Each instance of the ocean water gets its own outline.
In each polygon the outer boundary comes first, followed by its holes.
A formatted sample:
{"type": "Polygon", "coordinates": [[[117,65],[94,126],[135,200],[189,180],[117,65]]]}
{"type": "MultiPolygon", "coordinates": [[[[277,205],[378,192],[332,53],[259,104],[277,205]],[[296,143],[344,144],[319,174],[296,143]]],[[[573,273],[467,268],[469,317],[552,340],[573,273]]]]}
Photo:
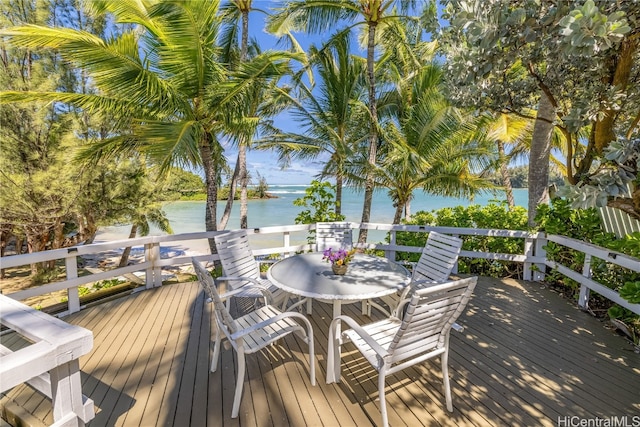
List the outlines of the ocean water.
{"type": "MultiPolygon", "coordinates": [[[[250,228],[295,224],[295,218],[303,208],[293,205],[294,200],[304,196],[307,185],[271,185],[268,191],[278,198],[259,200],[249,200],[248,205],[248,223],[250,228]]],[[[167,203],[163,208],[175,234],[204,231],[205,203],[201,201],[180,201],[167,203]]],[[[436,210],[444,207],[467,206],[474,204],[486,205],[491,201],[505,201],[504,193],[491,193],[478,195],[473,201],[466,199],[435,196],[421,192],[415,192],[411,205],[411,213],[414,214],[420,210],[429,211],[436,210]]],[[[394,207],[385,190],[376,190],[372,204],[371,223],[391,223],[394,215],[394,207]]],[[[362,214],[363,192],[346,187],[343,191],[343,204],[342,209],[347,221],[359,222],[362,214]]],[[[123,239],[128,237],[129,226],[102,227],[95,241],[123,239]]],[[[227,229],[239,228],[239,202],[235,201],[227,229]]],[[[515,204],[526,207],[528,202],[528,194],[526,189],[514,189],[515,204]]],[[[370,241],[381,241],[384,237],[384,233],[370,231],[370,241]]],[[[259,246],[276,243],[266,237],[261,239],[256,236],[256,240],[263,240],[259,246]]],[[[220,216],[224,208],[224,202],[218,202],[218,213],[220,216]]],[[[164,234],[153,227],[150,234],[159,235],[164,234]]],[[[302,236],[297,239],[293,236],[294,241],[306,238],[302,236]]]]}

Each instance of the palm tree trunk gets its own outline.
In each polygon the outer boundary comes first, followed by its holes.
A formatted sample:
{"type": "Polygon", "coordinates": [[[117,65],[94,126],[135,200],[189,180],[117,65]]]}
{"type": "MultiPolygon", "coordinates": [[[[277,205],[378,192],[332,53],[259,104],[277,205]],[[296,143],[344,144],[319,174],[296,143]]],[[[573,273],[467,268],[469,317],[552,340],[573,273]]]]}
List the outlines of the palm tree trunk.
{"type": "Polygon", "coordinates": [[[232,210],[233,203],[235,198],[237,182],[238,182],[240,163],[239,161],[240,153],[238,153],[238,157],[236,163],[233,174],[229,183],[229,193],[223,214],[220,221],[218,225],[218,230],[223,230],[225,229],[231,214],[232,210]]]}
{"type": "Polygon", "coordinates": [[[407,200],[404,207],[405,213],[405,221],[409,221],[411,217],[411,199],[407,200]]]}
{"type": "Polygon", "coordinates": [[[342,197],[343,183],[343,178],[340,172],[339,172],[336,177],[336,196],[335,213],[338,218],[341,214],[342,197]]]}
{"type": "Polygon", "coordinates": [[[508,170],[505,153],[504,144],[500,140],[496,141],[499,156],[500,170],[503,185],[505,189],[506,196],[508,205],[511,208],[515,206],[515,202],[513,194],[513,189],[511,183],[510,175],[508,170]]]}
{"type": "MultiPolygon", "coordinates": [[[[240,203],[240,228],[244,229],[248,228],[247,186],[248,184],[246,155],[247,147],[244,141],[241,140],[240,143],[238,155],[238,162],[240,165],[240,182],[241,186],[240,203]]],[[[248,7],[242,8],[242,26],[241,55],[240,59],[242,63],[246,60],[247,54],[249,22],[249,9],[251,4],[249,1],[248,7]]],[[[247,138],[248,142],[251,138],[247,138]]]]}
{"type": "Polygon", "coordinates": [[[244,229],[248,228],[248,209],[247,204],[248,196],[247,192],[248,178],[247,173],[246,152],[247,146],[243,143],[239,146],[238,161],[240,165],[239,169],[240,171],[240,183],[241,187],[240,196],[240,228],[244,229]]]}
{"type": "MultiPolygon", "coordinates": [[[[202,160],[205,177],[205,181],[207,194],[205,217],[205,227],[206,231],[217,231],[217,226],[216,222],[217,216],[217,208],[218,174],[215,166],[219,156],[214,159],[213,140],[212,135],[206,134],[200,144],[200,152],[202,160]]],[[[210,238],[208,243],[212,254],[216,253],[214,238],[210,238]]]]}
{"type": "MultiPolygon", "coordinates": [[[[370,22],[368,28],[367,63],[367,72],[369,87],[369,108],[371,121],[368,161],[369,165],[366,176],[363,209],[361,223],[368,223],[370,219],[374,187],[374,178],[373,174],[377,156],[377,146],[378,142],[377,123],[378,122],[376,101],[375,80],[374,70],[375,60],[374,54],[376,26],[376,22],[370,22]]],[[[358,241],[360,243],[366,243],[368,230],[361,228],[358,241]]]]}
{"type": "Polygon", "coordinates": [[[551,136],[554,128],[553,121],[555,118],[555,111],[552,102],[542,90],[532,137],[529,165],[528,178],[529,187],[528,208],[528,223],[530,227],[535,226],[535,218],[538,205],[548,203],[549,199],[548,190],[550,146],[551,136]]]}
{"type": "Polygon", "coordinates": [[[402,218],[402,214],[404,209],[404,204],[398,201],[394,204],[395,208],[395,211],[393,220],[393,224],[400,224],[402,218]]]}
{"type": "MultiPolygon", "coordinates": [[[[128,261],[131,251],[131,246],[127,246],[124,250],[119,263],[117,267],[124,267],[127,265],[128,261]]],[[[136,224],[132,224],[131,231],[130,229],[129,239],[132,239],[136,237],[137,233],[138,225],[136,224]]]]}

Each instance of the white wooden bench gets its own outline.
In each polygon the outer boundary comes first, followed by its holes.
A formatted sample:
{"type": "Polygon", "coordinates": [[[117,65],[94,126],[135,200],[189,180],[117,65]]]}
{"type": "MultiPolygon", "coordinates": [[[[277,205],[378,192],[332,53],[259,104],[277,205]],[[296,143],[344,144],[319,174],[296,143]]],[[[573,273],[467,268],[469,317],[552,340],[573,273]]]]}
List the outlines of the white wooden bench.
{"type": "Polygon", "coordinates": [[[82,395],[79,362],[79,357],[88,353],[93,348],[93,335],[91,331],[68,323],[34,309],[4,295],[0,295],[0,323],[33,343],[15,351],[0,345],[0,392],[5,392],[19,384],[26,383],[52,400],[54,427],[83,426],[95,417],[94,401],[82,395]]]}

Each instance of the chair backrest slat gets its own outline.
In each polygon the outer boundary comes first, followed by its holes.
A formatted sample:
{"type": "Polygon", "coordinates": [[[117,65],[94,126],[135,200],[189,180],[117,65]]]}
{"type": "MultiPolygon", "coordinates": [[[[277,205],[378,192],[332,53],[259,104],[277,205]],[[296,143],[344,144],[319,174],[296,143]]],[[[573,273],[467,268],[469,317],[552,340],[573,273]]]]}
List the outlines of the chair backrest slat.
{"type": "Polygon", "coordinates": [[[477,277],[471,277],[433,286],[415,291],[408,305],[400,326],[389,347],[389,362],[394,363],[401,361],[418,354],[444,347],[451,327],[467,305],[477,282],[477,277]]]}
{"type": "Polygon", "coordinates": [[[352,230],[348,222],[318,222],[316,225],[316,250],[321,252],[332,247],[334,250],[343,249],[351,249],[353,244],[352,235],[352,230]]]}
{"type": "Polygon", "coordinates": [[[250,246],[248,236],[245,230],[236,230],[219,234],[214,237],[216,246],[225,276],[242,277],[247,277],[257,279],[260,277],[259,267],[250,246]]]}
{"type": "Polygon", "coordinates": [[[236,322],[232,317],[225,306],[218,293],[213,279],[210,274],[199,261],[192,257],[193,266],[199,282],[203,288],[206,294],[213,302],[218,326],[222,329],[224,334],[229,338],[231,334],[237,332],[239,328],[236,322]]]}
{"type": "Polygon", "coordinates": [[[421,256],[413,271],[412,281],[426,280],[434,282],[442,282],[447,281],[455,266],[462,247],[463,241],[456,237],[445,235],[434,231],[430,231],[425,247],[423,248],[421,256]]]}

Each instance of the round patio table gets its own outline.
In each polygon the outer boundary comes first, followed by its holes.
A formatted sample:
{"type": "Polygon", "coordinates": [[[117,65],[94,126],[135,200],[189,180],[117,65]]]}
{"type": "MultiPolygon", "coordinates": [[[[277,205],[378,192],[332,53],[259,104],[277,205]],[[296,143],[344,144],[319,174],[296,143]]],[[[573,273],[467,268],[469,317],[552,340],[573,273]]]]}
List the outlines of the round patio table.
{"type": "MultiPolygon", "coordinates": [[[[323,253],[306,253],[289,257],[273,264],[267,273],[268,278],[276,287],[293,294],[333,304],[333,319],[341,314],[341,306],[345,303],[351,303],[389,295],[401,290],[407,286],[410,280],[410,275],[406,268],[385,258],[377,257],[363,254],[356,254],[351,262],[345,275],[337,275],[332,272],[331,264],[322,260],[323,253]]],[[[327,372],[327,383],[335,382],[334,372],[327,372]]],[[[335,336],[340,336],[339,330],[335,336]]]]}

